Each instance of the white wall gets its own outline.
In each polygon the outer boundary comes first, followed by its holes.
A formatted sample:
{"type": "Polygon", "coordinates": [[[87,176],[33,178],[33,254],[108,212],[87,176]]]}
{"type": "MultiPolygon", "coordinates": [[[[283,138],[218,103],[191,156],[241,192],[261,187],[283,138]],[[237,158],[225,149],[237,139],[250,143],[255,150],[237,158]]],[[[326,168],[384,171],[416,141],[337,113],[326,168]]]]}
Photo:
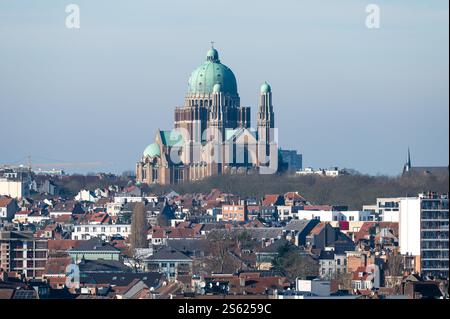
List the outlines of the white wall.
{"type": "Polygon", "coordinates": [[[399,240],[400,250],[401,254],[411,254],[415,256],[420,256],[420,210],[421,200],[418,198],[404,198],[400,200],[399,236],[399,240]]]}
{"type": "Polygon", "coordinates": [[[297,280],[296,289],[297,291],[302,292],[309,292],[319,296],[330,296],[331,289],[330,288],[330,281],[324,280],[297,280]]]}
{"type": "Polygon", "coordinates": [[[385,210],[382,214],[382,221],[385,222],[399,222],[400,216],[400,211],[387,211],[385,210]]]}
{"type": "Polygon", "coordinates": [[[352,221],[356,222],[361,221],[370,221],[371,212],[367,211],[326,211],[322,210],[318,211],[300,210],[297,213],[299,219],[305,219],[309,220],[313,219],[318,218],[323,222],[342,221],[352,221]]]}
{"type": "Polygon", "coordinates": [[[131,231],[131,225],[107,224],[91,225],[93,224],[85,224],[81,225],[74,225],[74,229],[71,235],[72,239],[75,240],[89,239],[93,237],[110,237],[114,235],[118,234],[126,238],[128,237],[131,231]]]}
{"type": "Polygon", "coordinates": [[[5,195],[14,198],[19,198],[23,197],[25,192],[24,185],[21,181],[15,181],[4,179],[0,179],[0,195],[5,195]]]}

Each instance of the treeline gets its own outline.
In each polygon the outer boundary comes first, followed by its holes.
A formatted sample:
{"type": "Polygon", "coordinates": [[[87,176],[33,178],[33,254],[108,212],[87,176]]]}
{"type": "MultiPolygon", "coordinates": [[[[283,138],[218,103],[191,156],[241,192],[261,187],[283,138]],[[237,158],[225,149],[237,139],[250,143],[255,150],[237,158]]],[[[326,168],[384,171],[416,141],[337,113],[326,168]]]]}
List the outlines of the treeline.
{"type": "Polygon", "coordinates": [[[419,192],[432,191],[446,194],[449,190],[449,175],[414,175],[393,177],[361,175],[343,175],[336,177],[327,177],[311,175],[301,176],[275,175],[230,175],[216,176],[200,181],[168,186],[151,186],[149,190],[159,195],[173,190],[181,194],[188,193],[209,193],[214,187],[224,192],[239,195],[243,197],[252,197],[261,198],[266,194],[280,194],[290,191],[297,191],[312,203],[319,204],[348,205],[351,210],[361,209],[363,204],[374,204],[377,197],[387,197],[416,196],[419,192]]]}
{"type": "Polygon", "coordinates": [[[66,197],[72,197],[76,195],[81,189],[86,189],[92,191],[98,188],[106,188],[111,185],[116,185],[120,187],[124,187],[130,183],[130,179],[126,177],[120,176],[116,176],[111,174],[105,175],[87,175],[75,174],[73,175],[65,176],[57,178],[53,178],[52,180],[58,188],[59,195],[66,197]]]}

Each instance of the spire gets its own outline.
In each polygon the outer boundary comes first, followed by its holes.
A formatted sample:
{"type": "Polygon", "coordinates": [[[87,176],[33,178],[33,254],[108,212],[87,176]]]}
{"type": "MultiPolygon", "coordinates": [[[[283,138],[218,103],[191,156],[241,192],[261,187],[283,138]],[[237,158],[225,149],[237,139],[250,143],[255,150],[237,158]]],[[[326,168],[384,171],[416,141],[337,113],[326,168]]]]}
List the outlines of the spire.
{"type": "Polygon", "coordinates": [[[411,164],[410,149],[408,145],[407,159],[405,164],[404,165],[403,172],[404,174],[410,172],[411,170],[412,165],[411,164]]]}
{"type": "Polygon", "coordinates": [[[407,164],[409,168],[410,170],[411,168],[411,162],[410,153],[410,149],[408,145],[408,155],[407,164]]]}

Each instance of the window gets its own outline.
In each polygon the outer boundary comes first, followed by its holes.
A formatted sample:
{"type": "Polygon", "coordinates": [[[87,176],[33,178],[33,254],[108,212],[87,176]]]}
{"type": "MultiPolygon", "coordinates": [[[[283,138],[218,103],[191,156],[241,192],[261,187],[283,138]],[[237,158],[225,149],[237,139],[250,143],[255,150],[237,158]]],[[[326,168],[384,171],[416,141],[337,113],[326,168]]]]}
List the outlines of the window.
{"type": "Polygon", "coordinates": [[[171,267],[175,267],[175,263],[170,263],[169,267],[170,266],[171,267]]]}

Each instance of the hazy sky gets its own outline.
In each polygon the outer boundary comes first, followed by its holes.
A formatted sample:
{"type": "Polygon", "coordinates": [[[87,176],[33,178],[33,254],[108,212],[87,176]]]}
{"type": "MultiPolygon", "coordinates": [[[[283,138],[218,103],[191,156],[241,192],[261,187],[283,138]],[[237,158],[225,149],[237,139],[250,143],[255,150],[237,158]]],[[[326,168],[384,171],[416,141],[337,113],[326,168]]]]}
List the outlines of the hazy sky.
{"type": "Polygon", "coordinates": [[[405,160],[408,144],[411,149],[413,165],[449,165],[449,84],[448,1],[393,1],[324,1],[274,0],[240,1],[184,0],[146,1],[80,0],[56,1],[0,0],[0,163],[18,163],[31,154],[34,163],[101,162],[101,166],[67,168],[67,171],[121,171],[133,168],[146,145],[153,142],[157,128],[170,129],[173,125],[174,107],[182,105],[190,72],[203,62],[211,40],[215,41],[222,62],[235,72],[242,104],[252,107],[252,125],[255,125],[259,87],[265,80],[271,84],[280,145],[285,148],[294,148],[303,153],[304,166],[323,167],[335,166],[353,168],[365,173],[398,174],[405,160]],[[77,3],[81,10],[81,29],[66,29],[65,5],[77,3]],[[381,11],[381,29],[367,29],[365,6],[371,3],[379,4],[381,11]]]}

